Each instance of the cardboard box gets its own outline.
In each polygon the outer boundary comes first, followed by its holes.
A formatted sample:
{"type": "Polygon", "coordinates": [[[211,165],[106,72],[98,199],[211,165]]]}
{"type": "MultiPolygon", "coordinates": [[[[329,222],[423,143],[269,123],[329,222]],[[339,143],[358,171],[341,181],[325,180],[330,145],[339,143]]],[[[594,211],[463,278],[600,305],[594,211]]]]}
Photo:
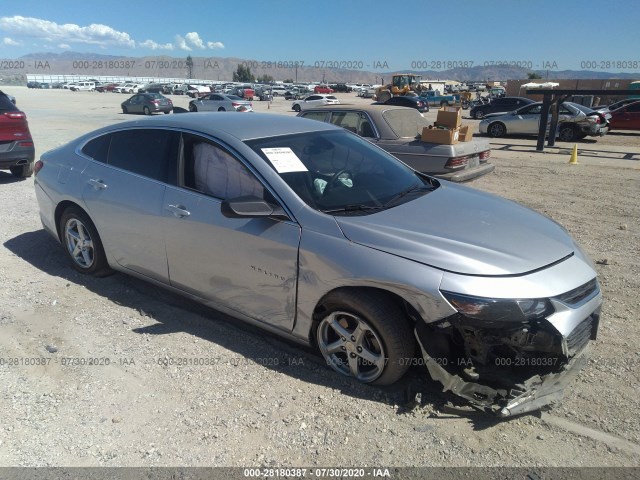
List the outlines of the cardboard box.
{"type": "Polygon", "coordinates": [[[472,128],[470,125],[464,125],[460,127],[459,128],[459,134],[458,138],[459,142],[467,142],[471,141],[473,137],[473,133],[472,128]]]}
{"type": "Polygon", "coordinates": [[[439,126],[443,126],[452,129],[458,128],[461,124],[462,115],[462,111],[461,107],[444,106],[439,109],[437,115],[436,124],[439,126]]]}
{"type": "Polygon", "coordinates": [[[453,129],[449,130],[433,128],[424,127],[422,132],[421,139],[422,141],[427,142],[439,144],[454,144],[458,143],[459,131],[458,129],[453,129]]]}

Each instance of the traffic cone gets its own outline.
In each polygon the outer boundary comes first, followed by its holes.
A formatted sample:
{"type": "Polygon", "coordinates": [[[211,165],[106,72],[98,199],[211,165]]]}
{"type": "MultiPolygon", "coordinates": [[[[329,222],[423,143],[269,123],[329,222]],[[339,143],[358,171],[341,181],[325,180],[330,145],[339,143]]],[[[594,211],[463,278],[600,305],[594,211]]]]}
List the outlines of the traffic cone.
{"type": "Polygon", "coordinates": [[[577,144],[574,144],[574,145],[571,156],[570,157],[569,164],[576,165],[578,164],[577,153],[577,144]]]}

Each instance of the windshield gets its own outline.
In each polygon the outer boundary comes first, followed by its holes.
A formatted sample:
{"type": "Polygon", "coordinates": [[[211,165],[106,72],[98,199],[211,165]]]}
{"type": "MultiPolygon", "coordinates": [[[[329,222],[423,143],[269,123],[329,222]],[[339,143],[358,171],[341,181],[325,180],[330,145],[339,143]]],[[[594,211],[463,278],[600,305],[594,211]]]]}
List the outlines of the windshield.
{"type": "Polygon", "coordinates": [[[245,142],[271,166],[298,196],[310,206],[323,212],[335,214],[364,214],[391,207],[412,199],[437,187],[438,183],[433,179],[421,176],[390,155],[357,136],[344,131],[321,131],[254,140],[245,142]]]}
{"type": "Polygon", "coordinates": [[[415,109],[401,108],[403,109],[393,109],[385,110],[382,115],[386,122],[396,135],[398,138],[414,138],[422,133],[423,127],[428,126],[430,122],[415,109]]]}

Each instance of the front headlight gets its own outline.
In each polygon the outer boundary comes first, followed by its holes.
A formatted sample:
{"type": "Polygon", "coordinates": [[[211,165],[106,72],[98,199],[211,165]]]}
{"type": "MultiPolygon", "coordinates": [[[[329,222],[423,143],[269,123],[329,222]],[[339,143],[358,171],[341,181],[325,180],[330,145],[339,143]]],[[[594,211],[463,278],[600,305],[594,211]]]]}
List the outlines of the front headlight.
{"type": "Polygon", "coordinates": [[[466,317],[483,321],[489,323],[504,324],[505,322],[516,323],[526,323],[530,321],[544,318],[554,312],[554,308],[548,298],[530,299],[501,299],[471,296],[445,291],[441,291],[443,295],[447,300],[458,312],[466,317]]]}

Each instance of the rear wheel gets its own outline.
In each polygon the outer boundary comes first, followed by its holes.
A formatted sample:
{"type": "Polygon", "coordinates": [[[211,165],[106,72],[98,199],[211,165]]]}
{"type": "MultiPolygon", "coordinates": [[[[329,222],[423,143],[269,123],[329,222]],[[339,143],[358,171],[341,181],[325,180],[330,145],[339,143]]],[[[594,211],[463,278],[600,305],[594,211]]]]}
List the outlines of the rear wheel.
{"type": "Polygon", "coordinates": [[[558,134],[561,141],[573,141],[577,139],[578,135],[575,127],[569,124],[565,124],[560,126],[558,134]]]}
{"type": "Polygon", "coordinates": [[[473,115],[474,118],[479,120],[480,119],[484,118],[485,114],[484,111],[480,110],[476,110],[473,115]]]}
{"type": "Polygon", "coordinates": [[[496,138],[502,137],[506,135],[506,127],[503,123],[499,122],[495,122],[495,123],[490,124],[487,129],[487,133],[492,137],[498,137],[496,138]]]}
{"type": "Polygon", "coordinates": [[[144,106],[143,111],[144,114],[147,115],[151,115],[151,112],[149,108],[150,107],[144,106]]]}
{"type": "Polygon", "coordinates": [[[361,382],[382,385],[390,385],[399,380],[406,372],[415,352],[415,343],[408,319],[401,309],[390,300],[381,295],[363,291],[337,291],[327,296],[322,304],[324,311],[316,329],[316,340],[320,351],[328,365],[341,374],[352,377],[361,382]]]}
{"type": "Polygon", "coordinates": [[[32,161],[28,163],[23,165],[18,165],[10,167],[10,171],[13,176],[20,178],[25,178],[29,177],[33,174],[34,168],[34,162],[32,161]]]}
{"type": "Polygon", "coordinates": [[[449,106],[449,103],[446,101],[441,101],[440,104],[441,107],[449,106]]]}
{"type": "Polygon", "coordinates": [[[98,276],[103,276],[111,273],[99,235],[95,227],[90,219],[83,210],[77,207],[69,207],[63,212],[59,224],[59,235],[68,257],[71,261],[73,268],[81,273],[98,276]]]}
{"type": "Polygon", "coordinates": [[[196,105],[192,103],[190,103],[189,106],[189,111],[193,112],[197,112],[198,110],[196,105]]]}
{"type": "Polygon", "coordinates": [[[292,108],[295,112],[300,112],[301,110],[301,108],[299,104],[294,104],[292,108]]]}
{"type": "Polygon", "coordinates": [[[223,107],[219,107],[218,111],[221,112],[223,112],[227,110],[223,107]]]}

